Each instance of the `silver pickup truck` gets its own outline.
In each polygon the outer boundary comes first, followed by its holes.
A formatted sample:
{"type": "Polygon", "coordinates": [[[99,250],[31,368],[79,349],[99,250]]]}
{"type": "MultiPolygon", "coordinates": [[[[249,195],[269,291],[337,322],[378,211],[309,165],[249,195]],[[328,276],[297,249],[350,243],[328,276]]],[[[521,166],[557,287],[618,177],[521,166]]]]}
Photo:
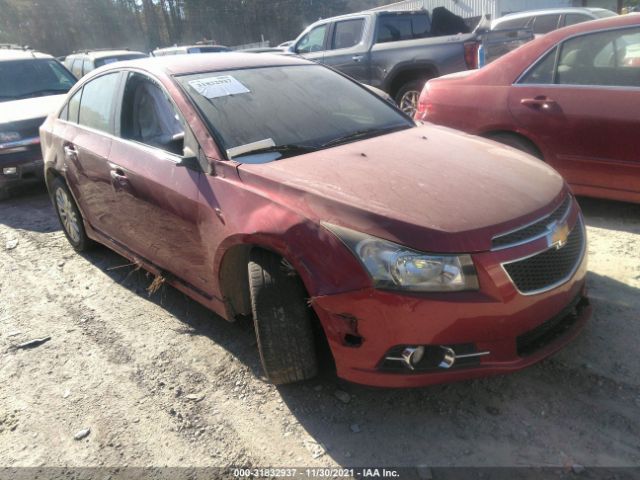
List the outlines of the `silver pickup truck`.
{"type": "Polygon", "coordinates": [[[426,10],[410,11],[368,11],[321,20],[311,25],[301,33],[288,51],[330,66],[363,83],[382,89],[394,98],[400,108],[410,115],[414,114],[421,89],[427,80],[442,75],[469,69],[477,68],[478,50],[481,44],[489,40],[488,35],[502,35],[504,40],[491,40],[491,45],[502,44],[503,52],[516,47],[533,37],[530,31],[515,31],[509,34],[499,33],[479,33],[478,29],[472,33],[462,18],[441,7],[430,12],[426,10]]]}

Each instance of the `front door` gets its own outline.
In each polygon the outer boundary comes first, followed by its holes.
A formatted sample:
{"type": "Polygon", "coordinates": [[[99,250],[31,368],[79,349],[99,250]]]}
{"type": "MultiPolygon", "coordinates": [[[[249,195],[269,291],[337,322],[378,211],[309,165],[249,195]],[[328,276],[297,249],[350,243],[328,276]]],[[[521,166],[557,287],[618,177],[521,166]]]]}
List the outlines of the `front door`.
{"type": "Polygon", "coordinates": [[[200,236],[198,202],[200,177],[205,174],[179,165],[186,143],[197,153],[198,149],[188,127],[158,82],[142,74],[130,73],[124,88],[121,111],[117,119],[117,137],[113,142],[109,157],[111,184],[116,201],[118,228],[113,234],[113,238],[135,254],[151,262],[163,270],[187,282],[190,286],[206,296],[211,290],[210,266],[206,264],[206,240],[200,236]]]}
{"type": "Polygon", "coordinates": [[[370,83],[369,65],[369,51],[363,43],[363,38],[365,23],[365,18],[355,18],[346,20],[335,22],[330,36],[329,49],[325,52],[323,63],[330,66],[359,81],[368,84],[370,83]]]}

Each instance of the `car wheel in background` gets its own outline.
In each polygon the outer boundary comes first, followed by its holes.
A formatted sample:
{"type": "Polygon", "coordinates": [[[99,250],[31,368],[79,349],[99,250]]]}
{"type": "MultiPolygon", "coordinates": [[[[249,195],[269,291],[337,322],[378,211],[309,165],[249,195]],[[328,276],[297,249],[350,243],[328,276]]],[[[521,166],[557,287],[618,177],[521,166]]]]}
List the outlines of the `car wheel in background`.
{"type": "Polygon", "coordinates": [[[486,138],[499,142],[517,149],[543,160],[544,160],[544,157],[538,148],[530,141],[524,137],[520,136],[521,135],[505,132],[491,134],[486,136],[486,138]]]}
{"type": "Polygon", "coordinates": [[[313,331],[313,312],[307,301],[307,294],[300,278],[290,266],[280,257],[268,251],[256,249],[251,252],[248,268],[251,303],[254,323],[262,366],[269,381],[275,384],[286,384],[310,378],[317,374],[317,359],[313,331]]]}
{"type": "Polygon", "coordinates": [[[51,186],[50,193],[55,210],[62,226],[66,237],[76,251],[81,252],[90,248],[93,244],[92,240],[88,238],[85,231],[83,221],[74,199],[69,190],[65,182],[62,178],[58,177],[52,181],[51,186]]]}
{"type": "Polygon", "coordinates": [[[424,80],[416,80],[405,84],[396,92],[395,100],[399,108],[406,114],[413,118],[417,109],[420,95],[426,81],[424,80]]]}

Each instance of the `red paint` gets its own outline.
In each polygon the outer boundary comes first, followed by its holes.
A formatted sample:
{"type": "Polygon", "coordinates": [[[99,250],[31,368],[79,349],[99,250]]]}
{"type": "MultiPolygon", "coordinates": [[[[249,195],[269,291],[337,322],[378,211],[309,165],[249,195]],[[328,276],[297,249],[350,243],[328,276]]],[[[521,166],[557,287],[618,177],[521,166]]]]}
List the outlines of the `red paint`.
{"type": "MultiPolygon", "coordinates": [[[[575,35],[595,31],[640,26],[640,15],[626,15],[583,23],[555,31],[537,39],[477,71],[430,80],[422,93],[417,118],[483,136],[498,132],[514,132],[530,140],[542,154],[545,160],[564,176],[576,194],[640,203],[640,161],[636,141],[640,125],[638,110],[640,101],[640,83],[633,87],[598,87],[563,85],[513,85],[529,67],[554,46],[575,35]]],[[[632,59],[626,68],[634,68],[636,62],[632,59]]]]}
{"type": "MultiPolygon", "coordinates": [[[[277,62],[284,63],[307,62],[294,58],[232,54],[198,55],[147,60],[115,67],[146,72],[164,86],[188,122],[212,168],[211,175],[178,167],[159,151],[50,117],[41,129],[47,172],[64,175],[82,212],[88,235],[155,273],[164,272],[169,283],[230,321],[234,320],[222,277],[223,263],[237,247],[260,247],[277,253],[287,259],[301,277],[326,334],[341,377],[355,382],[387,386],[415,386],[474,377],[519,369],[549,355],[576,335],[588,315],[588,309],[570,332],[527,359],[517,357],[514,338],[556,315],[584,290],[586,259],[568,281],[551,291],[531,296],[520,295],[500,266],[501,262],[522,258],[545,249],[545,239],[491,253],[491,236],[518,228],[554,211],[567,195],[567,187],[559,175],[543,163],[492,142],[429,125],[261,165],[245,165],[224,159],[200,118],[172,78],[171,73],[209,71],[277,62]],[[370,277],[356,258],[334,235],[320,225],[323,220],[427,252],[472,253],[481,287],[477,292],[414,294],[374,290],[370,277]],[[421,343],[441,344],[472,343],[491,352],[476,368],[418,374],[384,374],[375,368],[386,351],[395,345],[421,343]],[[66,161],[62,145],[72,141],[78,149],[79,162],[66,161]],[[362,336],[361,346],[350,345],[344,335],[362,336]],[[120,172],[128,181],[119,181],[120,172]]],[[[579,207],[573,201],[568,221],[571,228],[578,223],[579,207]]]]}

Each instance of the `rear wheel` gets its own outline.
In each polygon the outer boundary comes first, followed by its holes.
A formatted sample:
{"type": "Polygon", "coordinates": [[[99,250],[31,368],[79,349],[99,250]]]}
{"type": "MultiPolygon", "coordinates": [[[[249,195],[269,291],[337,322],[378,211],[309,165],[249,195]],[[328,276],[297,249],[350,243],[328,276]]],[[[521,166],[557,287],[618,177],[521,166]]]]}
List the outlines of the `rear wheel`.
{"type": "Polygon", "coordinates": [[[90,248],[93,244],[86,234],[81,214],[66,184],[62,178],[59,177],[52,180],[50,193],[56,212],[64,231],[66,237],[76,251],[81,252],[90,248]]]}
{"type": "Polygon", "coordinates": [[[408,115],[413,118],[417,110],[419,98],[423,87],[427,80],[415,80],[405,84],[396,92],[395,100],[399,108],[408,115]]]}
{"type": "Polygon", "coordinates": [[[284,384],[304,380],[315,376],[317,372],[317,359],[313,331],[313,312],[307,303],[305,288],[300,279],[288,264],[280,257],[267,251],[256,249],[251,252],[248,268],[250,293],[253,317],[259,351],[263,368],[268,379],[275,384],[284,384]]]}
{"type": "Polygon", "coordinates": [[[534,144],[526,138],[516,134],[505,132],[501,132],[488,135],[487,138],[512,147],[522,151],[543,160],[545,159],[542,154],[534,144]]]}

